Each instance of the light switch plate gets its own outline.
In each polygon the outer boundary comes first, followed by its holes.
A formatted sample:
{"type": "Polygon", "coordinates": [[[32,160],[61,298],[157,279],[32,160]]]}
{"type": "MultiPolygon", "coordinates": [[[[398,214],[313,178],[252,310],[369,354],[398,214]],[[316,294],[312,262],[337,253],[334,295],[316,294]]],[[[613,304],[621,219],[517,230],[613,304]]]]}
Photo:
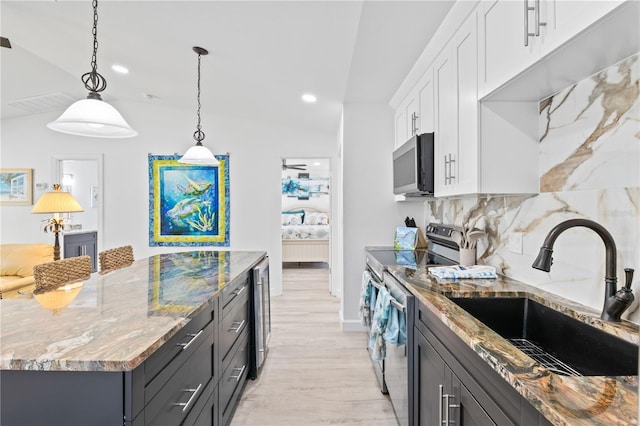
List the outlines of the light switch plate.
{"type": "Polygon", "coordinates": [[[512,232],[509,236],[509,240],[508,245],[509,251],[521,255],[523,252],[523,234],[520,232],[512,232]]]}

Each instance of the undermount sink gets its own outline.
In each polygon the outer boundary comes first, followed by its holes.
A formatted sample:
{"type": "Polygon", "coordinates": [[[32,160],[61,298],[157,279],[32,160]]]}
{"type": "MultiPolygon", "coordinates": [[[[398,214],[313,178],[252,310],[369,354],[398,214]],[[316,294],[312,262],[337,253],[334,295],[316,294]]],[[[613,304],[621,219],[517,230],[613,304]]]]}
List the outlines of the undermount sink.
{"type": "Polygon", "coordinates": [[[591,326],[528,298],[453,298],[449,299],[526,354],[557,374],[583,376],[626,376],[638,374],[638,346],[591,326]]]}

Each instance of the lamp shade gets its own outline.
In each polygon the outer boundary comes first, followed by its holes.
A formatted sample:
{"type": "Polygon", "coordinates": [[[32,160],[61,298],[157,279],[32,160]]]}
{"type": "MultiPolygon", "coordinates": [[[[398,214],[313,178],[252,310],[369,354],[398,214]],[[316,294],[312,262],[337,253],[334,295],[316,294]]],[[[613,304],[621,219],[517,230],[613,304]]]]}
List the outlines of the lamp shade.
{"type": "Polygon", "coordinates": [[[63,133],[82,136],[106,138],[126,138],[135,136],[139,133],[132,129],[117,110],[111,105],[101,100],[95,99],[84,99],[75,102],[56,120],[47,124],[48,128],[63,133]]]}
{"type": "Polygon", "coordinates": [[[201,144],[197,144],[189,148],[187,152],[177,161],[181,163],[201,165],[218,165],[219,161],[215,157],[213,153],[207,148],[201,144]]]}
{"type": "Polygon", "coordinates": [[[42,195],[42,196],[35,205],[32,210],[32,213],[59,213],[80,212],[84,211],[80,205],[71,194],[67,192],[63,192],[57,189],[52,192],[48,192],[42,195]]]}

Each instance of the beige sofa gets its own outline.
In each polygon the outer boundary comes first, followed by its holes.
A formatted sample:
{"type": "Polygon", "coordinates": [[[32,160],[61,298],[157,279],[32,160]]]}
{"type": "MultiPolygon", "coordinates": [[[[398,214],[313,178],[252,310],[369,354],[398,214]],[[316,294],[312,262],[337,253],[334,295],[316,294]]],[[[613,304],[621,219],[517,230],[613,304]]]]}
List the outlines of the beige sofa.
{"type": "Polygon", "coordinates": [[[33,267],[38,264],[49,262],[53,262],[53,246],[48,244],[0,244],[0,293],[3,298],[9,298],[17,295],[19,291],[31,291],[34,287],[34,276],[33,267]]]}

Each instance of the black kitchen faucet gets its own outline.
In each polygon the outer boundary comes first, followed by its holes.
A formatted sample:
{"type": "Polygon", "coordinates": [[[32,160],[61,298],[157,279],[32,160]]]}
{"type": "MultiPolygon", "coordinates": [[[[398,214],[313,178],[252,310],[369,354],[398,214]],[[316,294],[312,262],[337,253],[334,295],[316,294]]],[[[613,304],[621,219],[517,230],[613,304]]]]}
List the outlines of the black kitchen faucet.
{"type": "Polygon", "coordinates": [[[570,228],[578,226],[586,227],[597,233],[602,239],[605,245],[606,255],[605,294],[603,310],[601,316],[602,320],[617,322],[621,321],[621,315],[635,299],[630,287],[633,277],[634,269],[629,268],[625,268],[625,286],[617,291],[616,256],[616,246],[613,238],[609,232],[601,225],[591,220],[585,219],[570,219],[557,225],[547,234],[539,253],[532,266],[533,268],[549,272],[552,264],[553,245],[560,234],[570,228]]]}

